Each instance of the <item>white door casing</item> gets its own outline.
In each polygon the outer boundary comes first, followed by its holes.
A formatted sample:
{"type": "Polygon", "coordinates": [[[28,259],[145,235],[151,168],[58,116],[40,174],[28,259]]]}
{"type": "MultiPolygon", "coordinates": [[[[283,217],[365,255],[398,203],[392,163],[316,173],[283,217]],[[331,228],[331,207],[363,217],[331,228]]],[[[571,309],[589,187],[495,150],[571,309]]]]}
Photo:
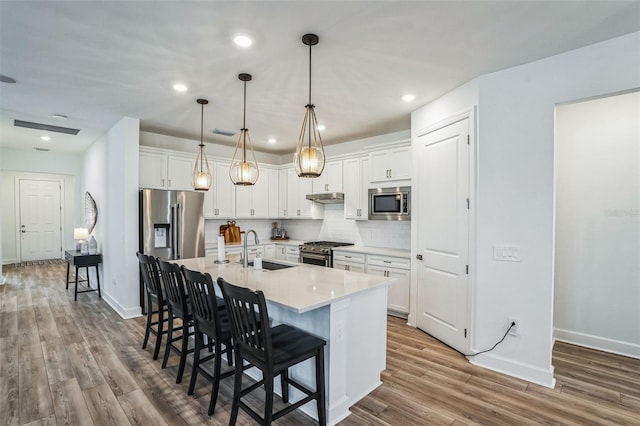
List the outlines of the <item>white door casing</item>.
{"type": "Polygon", "coordinates": [[[469,117],[461,120],[418,137],[418,158],[420,166],[417,175],[419,185],[417,226],[418,230],[417,255],[423,259],[417,261],[417,327],[463,353],[468,350],[466,329],[469,321],[469,280],[468,270],[469,248],[469,202],[470,176],[469,117]]]}
{"type": "Polygon", "coordinates": [[[62,257],[62,242],[61,233],[62,227],[61,218],[62,214],[61,191],[61,181],[19,179],[19,211],[20,261],[26,261],[48,259],[58,259],[62,257]]]}

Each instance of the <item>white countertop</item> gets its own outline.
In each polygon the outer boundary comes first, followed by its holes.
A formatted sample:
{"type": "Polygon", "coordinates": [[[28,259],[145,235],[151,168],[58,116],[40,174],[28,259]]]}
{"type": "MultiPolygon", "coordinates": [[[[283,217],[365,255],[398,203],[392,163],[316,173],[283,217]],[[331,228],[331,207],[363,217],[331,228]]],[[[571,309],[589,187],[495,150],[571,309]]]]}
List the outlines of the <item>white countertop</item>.
{"type": "Polygon", "coordinates": [[[256,270],[251,267],[245,269],[237,261],[238,255],[228,256],[230,263],[224,264],[214,264],[215,257],[206,257],[173,261],[190,269],[209,273],[215,281],[220,276],[232,284],[249,288],[253,290],[262,290],[267,300],[299,313],[306,312],[374,288],[392,283],[397,279],[380,276],[311,265],[264,259],[271,262],[297,265],[293,267],[274,271],[264,270],[256,270]]]}
{"type": "Polygon", "coordinates": [[[370,254],[374,255],[391,256],[405,258],[411,258],[411,251],[403,249],[390,249],[392,248],[375,247],[359,246],[353,245],[355,246],[347,246],[334,248],[333,251],[348,252],[370,254]]]}

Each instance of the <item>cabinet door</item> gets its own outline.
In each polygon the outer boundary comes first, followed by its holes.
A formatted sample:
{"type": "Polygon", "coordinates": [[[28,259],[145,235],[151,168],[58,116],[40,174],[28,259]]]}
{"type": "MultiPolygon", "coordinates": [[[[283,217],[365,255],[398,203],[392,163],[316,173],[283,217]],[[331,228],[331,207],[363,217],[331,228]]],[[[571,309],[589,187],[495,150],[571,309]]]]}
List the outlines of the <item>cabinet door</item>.
{"type": "Polygon", "coordinates": [[[293,168],[287,168],[287,203],[288,217],[293,218],[299,218],[301,213],[300,208],[300,179],[293,168]]]}
{"type": "Polygon", "coordinates": [[[251,217],[256,218],[267,218],[269,211],[269,194],[270,186],[268,169],[262,169],[260,172],[259,177],[256,183],[252,188],[252,213],[251,217]]]}
{"type": "Polygon", "coordinates": [[[397,281],[389,286],[388,293],[388,299],[387,308],[391,311],[404,314],[409,314],[409,308],[410,275],[410,271],[401,269],[391,268],[381,266],[367,265],[367,273],[379,275],[397,279],[397,281]]]}
{"type": "MultiPolygon", "coordinates": [[[[204,197],[203,212],[205,218],[216,218],[215,195],[215,183],[214,181],[210,189],[204,193],[204,197]]],[[[212,176],[216,177],[215,167],[216,169],[216,163],[210,163],[211,170],[212,176]]]]}
{"type": "Polygon", "coordinates": [[[361,203],[362,199],[363,183],[361,180],[361,159],[355,158],[355,159],[344,160],[344,215],[346,219],[361,219],[361,203]]]}
{"type": "Polygon", "coordinates": [[[338,260],[334,260],[333,263],[333,268],[340,269],[353,272],[360,272],[364,273],[365,271],[365,265],[360,263],[346,262],[348,261],[338,260]]]}
{"type": "Polygon", "coordinates": [[[286,246],[282,245],[276,245],[275,248],[275,258],[281,260],[285,260],[286,258],[286,246]]]}
{"type": "Polygon", "coordinates": [[[267,169],[268,179],[268,212],[267,217],[272,218],[278,218],[279,216],[279,171],[275,169],[267,169]]]}
{"type": "Polygon", "coordinates": [[[192,181],[192,176],[195,159],[190,159],[185,157],[169,156],[168,157],[168,189],[175,190],[193,190],[192,181]]]}
{"type": "Polygon", "coordinates": [[[139,188],[166,189],[167,181],[167,156],[163,154],[143,152],[139,152],[139,188]]]}
{"type": "Polygon", "coordinates": [[[313,179],[307,178],[298,178],[299,190],[298,189],[299,203],[299,208],[300,212],[298,216],[304,218],[311,218],[312,216],[313,202],[306,199],[306,195],[313,193],[313,179]]]}
{"type": "Polygon", "coordinates": [[[263,257],[269,259],[273,259],[277,258],[276,255],[276,248],[275,244],[266,244],[264,247],[264,253],[263,257]]]}
{"type": "Polygon", "coordinates": [[[411,147],[404,147],[391,150],[391,156],[392,164],[390,165],[389,180],[402,180],[411,178],[411,147]]]}
{"type": "Polygon", "coordinates": [[[253,210],[252,206],[252,202],[253,186],[236,186],[235,190],[236,204],[236,217],[241,218],[251,218],[253,210]]]}
{"type": "Polygon", "coordinates": [[[288,184],[287,186],[288,178],[288,169],[282,169],[278,171],[278,216],[283,218],[288,217],[288,184]]]}
{"type": "Polygon", "coordinates": [[[389,173],[392,167],[392,161],[391,156],[389,151],[382,151],[378,152],[374,152],[370,154],[370,182],[376,182],[385,181],[389,180],[389,173]]]}
{"type": "Polygon", "coordinates": [[[229,172],[230,163],[226,162],[217,162],[215,169],[215,178],[213,184],[215,187],[215,208],[217,213],[216,217],[223,218],[231,218],[235,217],[235,185],[230,181],[229,172]]]}
{"type": "Polygon", "coordinates": [[[313,187],[312,189],[313,193],[336,192],[342,192],[343,182],[342,172],[343,174],[342,160],[327,162],[321,176],[313,180],[313,187]]]}

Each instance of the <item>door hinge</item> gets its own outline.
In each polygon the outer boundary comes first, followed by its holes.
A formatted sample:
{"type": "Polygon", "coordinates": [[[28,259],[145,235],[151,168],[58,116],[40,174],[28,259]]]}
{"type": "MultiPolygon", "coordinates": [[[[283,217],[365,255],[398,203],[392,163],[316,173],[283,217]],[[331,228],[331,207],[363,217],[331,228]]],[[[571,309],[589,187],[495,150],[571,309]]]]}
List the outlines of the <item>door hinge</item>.
{"type": "Polygon", "coordinates": [[[467,135],[467,143],[469,146],[470,142],[470,135],[467,135]]]}
{"type": "Polygon", "coordinates": [[[469,270],[469,265],[466,265],[466,273],[468,276],[469,270]]]}
{"type": "Polygon", "coordinates": [[[464,337],[467,338],[467,330],[465,327],[464,332],[464,337]]]}
{"type": "Polygon", "coordinates": [[[468,197],[466,200],[467,206],[468,211],[470,208],[470,201],[468,197]]]}

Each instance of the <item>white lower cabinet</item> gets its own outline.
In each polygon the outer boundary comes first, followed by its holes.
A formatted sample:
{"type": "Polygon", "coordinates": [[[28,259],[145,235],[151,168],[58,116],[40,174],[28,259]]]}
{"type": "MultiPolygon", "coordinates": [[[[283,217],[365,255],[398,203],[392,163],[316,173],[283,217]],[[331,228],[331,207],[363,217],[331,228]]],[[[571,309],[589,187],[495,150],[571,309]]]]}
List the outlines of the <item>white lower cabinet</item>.
{"type": "Polygon", "coordinates": [[[359,253],[343,252],[333,250],[333,268],[337,269],[341,269],[354,272],[365,272],[365,255],[359,253]]]}
{"type": "Polygon", "coordinates": [[[277,244],[275,247],[275,258],[281,260],[286,260],[286,246],[284,245],[277,244]]]}
{"type": "Polygon", "coordinates": [[[287,261],[299,263],[299,248],[296,246],[286,246],[285,259],[287,261]]]}
{"type": "Polygon", "coordinates": [[[274,244],[265,244],[264,247],[264,251],[262,255],[263,258],[272,259],[276,258],[276,245],[274,244]]]}
{"type": "Polygon", "coordinates": [[[366,272],[392,278],[399,279],[394,284],[389,286],[387,307],[390,314],[399,314],[405,317],[409,312],[410,276],[410,259],[384,256],[378,255],[367,255],[366,272]]]}

